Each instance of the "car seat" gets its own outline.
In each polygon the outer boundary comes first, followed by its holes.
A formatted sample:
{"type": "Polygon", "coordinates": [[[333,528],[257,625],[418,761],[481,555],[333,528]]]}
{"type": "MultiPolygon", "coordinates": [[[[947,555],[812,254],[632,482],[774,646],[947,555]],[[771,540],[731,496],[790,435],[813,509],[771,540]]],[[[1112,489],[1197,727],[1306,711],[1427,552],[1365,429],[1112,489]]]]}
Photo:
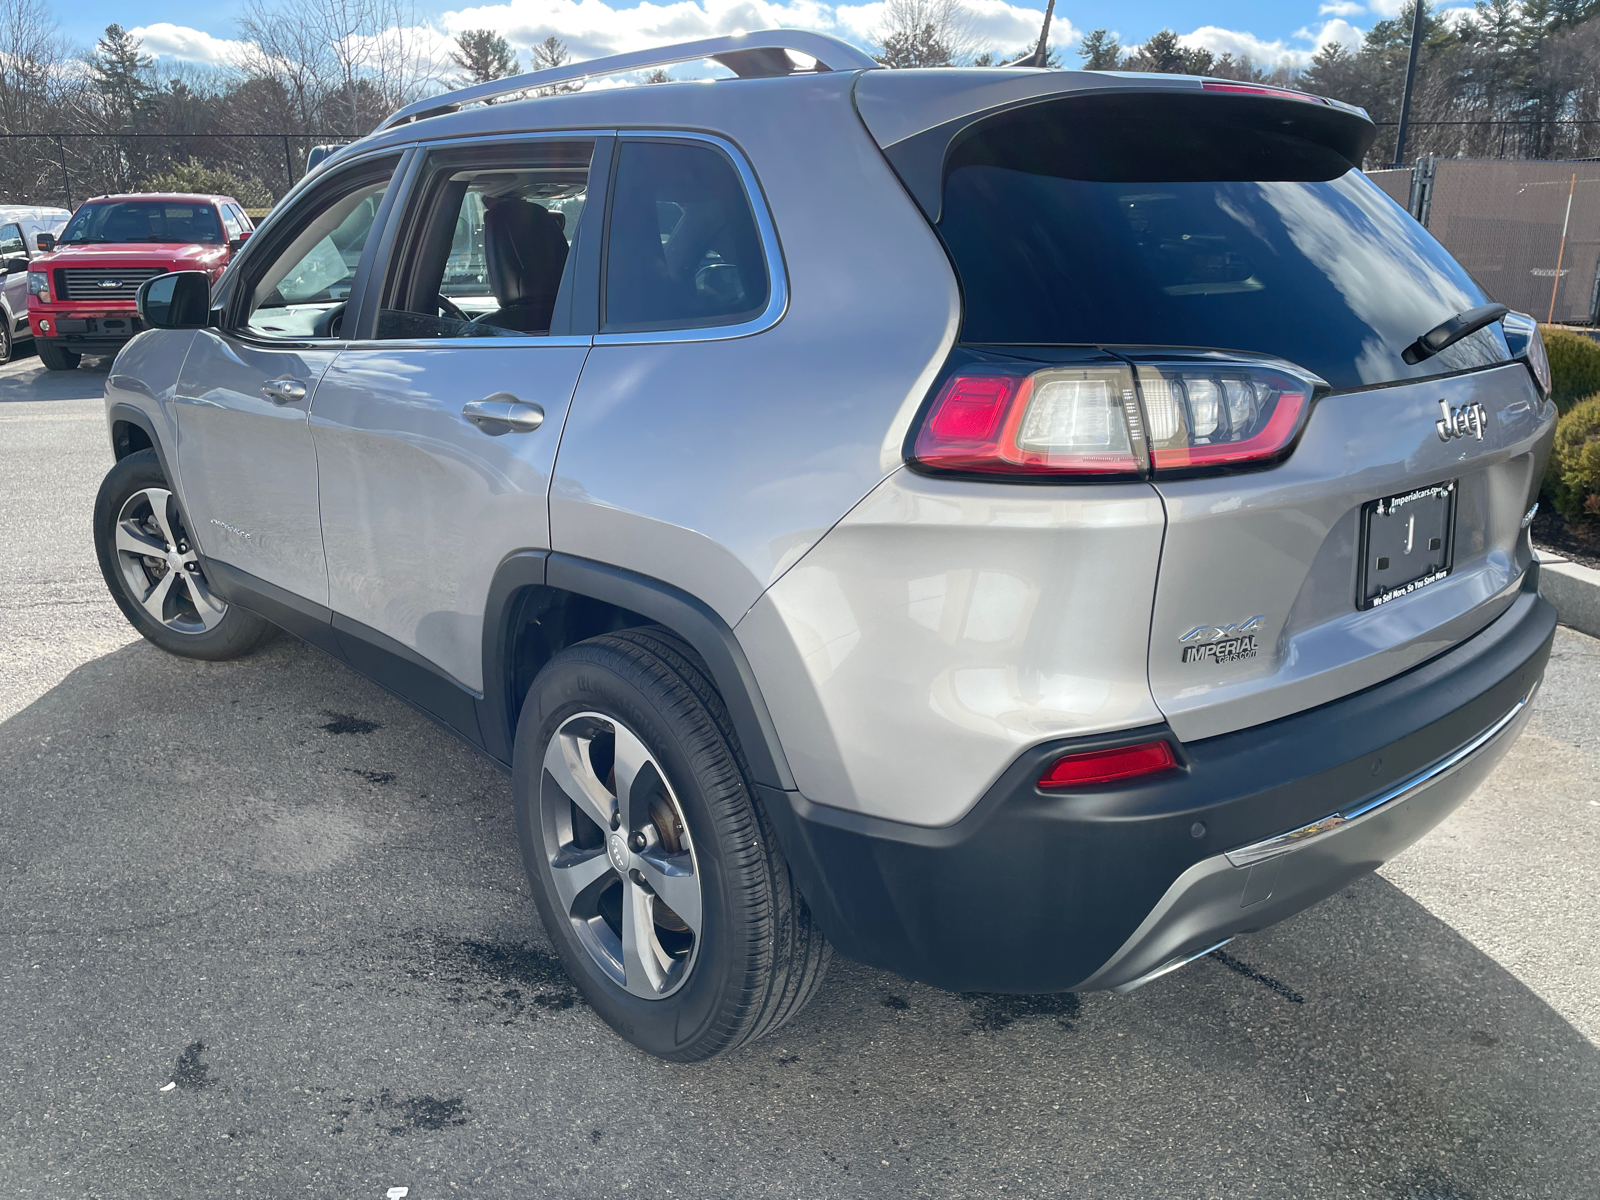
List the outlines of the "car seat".
{"type": "Polygon", "coordinates": [[[487,202],[484,220],[484,246],[488,283],[501,308],[476,319],[474,323],[527,333],[544,333],[548,331],[568,252],[563,217],[515,196],[495,198],[487,202]]]}

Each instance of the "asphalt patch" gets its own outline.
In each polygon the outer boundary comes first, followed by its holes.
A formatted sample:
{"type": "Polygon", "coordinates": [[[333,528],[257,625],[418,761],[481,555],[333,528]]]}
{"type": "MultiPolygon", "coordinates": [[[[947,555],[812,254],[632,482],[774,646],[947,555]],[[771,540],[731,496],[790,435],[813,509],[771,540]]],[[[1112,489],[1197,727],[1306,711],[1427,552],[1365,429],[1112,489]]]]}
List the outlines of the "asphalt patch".
{"type": "Polygon", "coordinates": [[[209,1066],[201,1061],[199,1056],[206,1049],[202,1042],[197,1041],[188,1045],[178,1058],[172,1073],[172,1080],[178,1087],[190,1090],[199,1090],[216,1082],[209,1077],[209,1066]]]}
{"type": "MultiPolygon", "coordinates": [[[[352,768],[344,768],[350,773],[355,774],[373,784],[379,786],[384,786],[392,783],[396,780],[397,776],[394,772],[380,771],[352,768]]],[[[325,729],[330,727],[324,725],[325,729]]]]}
{"type": "Polygon", "coordinates": [[[380,1129],[392,1136],[400,1136],[418,1132],[435,1132],[453,1126],[465,1125],[471,1114],[462,1097],[440,1099],[428,1094],[396,1098],[386,1088],[376,1097],[363,1105],[363,1110],[375,1116],[380,1129]]]}
{"type": "Polygon", "coordinates": [[[1081,1008],[1081,1001],[1077,995],[1070,993],[1022,995],[963,993],[963,998],[967,1003],[971,1030],[993,1032],[1007,1028],[1019,1019],[1053,1017],[1063,1029],[1072,1029],[1081,1008]]]}
{"type": "Polygon", "coordinates": [[[351,715],[323,709],[323,715],[332,719],[320,727],[325,731],[335,735],[355,734],[360,735],[370,734],[382,728],[382,724],[351,715]]]}

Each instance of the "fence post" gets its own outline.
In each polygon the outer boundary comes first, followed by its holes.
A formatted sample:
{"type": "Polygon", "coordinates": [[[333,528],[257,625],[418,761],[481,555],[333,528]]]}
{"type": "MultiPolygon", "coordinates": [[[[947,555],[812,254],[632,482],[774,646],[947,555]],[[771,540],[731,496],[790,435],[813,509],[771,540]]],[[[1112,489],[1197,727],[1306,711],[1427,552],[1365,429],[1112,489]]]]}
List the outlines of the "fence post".
{"type": "Polygon", "coordinates": [[[293,187],[295,181],[293,160],[288,134],[283,134],[283,143],[287,174],[287,190],[293,187]]]}
{"type": "Polygon", "coordinates": [[[69,175],[63,138],[57,137],[54,139],[57,145],[63,174],[63,182],[66,199],[65,207],[70,211],[72,207],[72,201],[69,175]]]}
{"type": "Polygon", "coordinates": [[[1414,18],[1397,132],[1397,141],[1393,165],[1396,169],[1402,166],[1407,135],[1415,74],[1423,27],[1424,10],[1423,6],[1424,0],[1413,0],[1414,18]]]}

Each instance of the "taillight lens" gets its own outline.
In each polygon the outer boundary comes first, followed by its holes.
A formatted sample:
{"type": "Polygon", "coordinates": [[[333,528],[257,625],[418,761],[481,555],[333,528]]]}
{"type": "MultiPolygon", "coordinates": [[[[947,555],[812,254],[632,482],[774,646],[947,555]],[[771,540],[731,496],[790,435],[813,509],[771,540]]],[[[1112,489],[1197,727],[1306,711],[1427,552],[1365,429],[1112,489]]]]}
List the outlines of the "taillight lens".
{"type": "Polygon", "coordinates": [[[1134,366],[1053,367],[1028,374],[987,367],[953,375],[944,382],[923,420],[912,448],[913,462],[939,470],[1027,476],[1117,476],[1232,467],[1274,460],[1291,445],[1303,426],[1317,381],[1287,370],[1251,363],[1207,359],[1194,362],[1139,362],[1134,366]]]}
{"type": "Polygon", "coordinates": [[[45,303],[50,302],[50,293],[47,273],[43,271],[30,271],[28,275],[28,294],[39,297],[45,303]]]}
{"type": "Polygon", "coordinates": [[[1311,381],[1258,365],[1226,366],[1178,364],[1139,364],[1139,382],[1146,416],[1152,463],[1156,472],[1247,464],[1274,459],[1292,443],[1302,428],[1314,389],[1311,381]]]}
{"type": "Polygon", "coordinates": [[[1537,321],[1532,317],[1521,313],[1511,312],[1502,317],[1502,329],[1513,356],[1524,361],[1533,375],[1542,395],[1548,397],[1551,390],[1552,376],[1547,352],[1537,321]]]}
{"type": "Polygon", "coordinates": [[[1139,426],[1132,372],[1127,367],[1049,368],[1030,374],[961,373],[948,379],[938,393],[914,444],[913,457],[924,465],[951,470],[1033,475],[1132,474],[1142,469],[1143,450],[1129,429],[1139,426]]]}
{"type": "Polygon", "coordinates": [[[1177,768],[1178,762],[1170,744],[1164,739],[1134,745],[1069,754],[1055,761],[1038,781],[1038,787],[1047,790],[1106,784],[1158,773],[1177,768]]]}

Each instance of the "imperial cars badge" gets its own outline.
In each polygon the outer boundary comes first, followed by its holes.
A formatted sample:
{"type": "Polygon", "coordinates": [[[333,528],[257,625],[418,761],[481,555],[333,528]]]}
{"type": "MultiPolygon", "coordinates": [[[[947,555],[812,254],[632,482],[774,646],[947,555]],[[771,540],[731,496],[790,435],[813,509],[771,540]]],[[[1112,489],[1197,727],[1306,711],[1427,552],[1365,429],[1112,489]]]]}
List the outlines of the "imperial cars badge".
{"type": "Polygon", "coordinates": [[[1218,626],[1208,625],[1194,627],[1179,638],[1180,643],[1185,643],[1182,652],[1182,663],[1225,663],[1254,658],[1258,651],[1256,631],[1264,620],[1264,615],[1257,615],[1240,622],[1218,626]]]}

